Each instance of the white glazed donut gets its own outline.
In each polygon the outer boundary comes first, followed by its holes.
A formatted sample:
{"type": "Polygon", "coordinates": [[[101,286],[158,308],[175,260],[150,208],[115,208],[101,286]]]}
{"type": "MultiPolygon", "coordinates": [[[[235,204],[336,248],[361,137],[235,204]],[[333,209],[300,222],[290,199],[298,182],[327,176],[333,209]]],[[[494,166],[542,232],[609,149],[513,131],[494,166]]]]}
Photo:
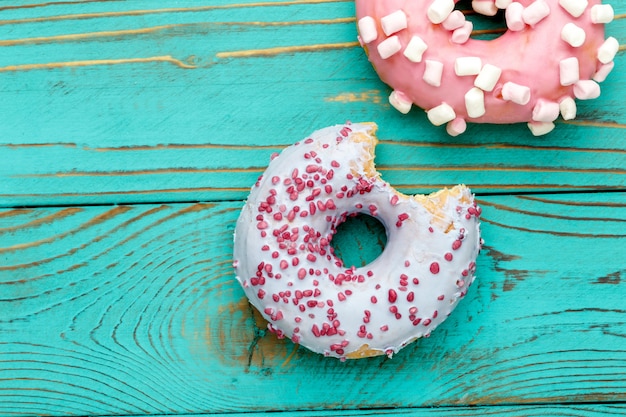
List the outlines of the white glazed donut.
{"type": "Polygon", "coordinates": [[[374,166],[375,124],[341,124],[316,131],[310,137],[287,148],[270,162],[269,166],[253,187],[237,222],[234,241],[234,265],[237,278],[250,301],[269,322],[268,328],[280,337],[287,337],[315,352],[343,359],[350,359],[383,354],[391,355],[413,340],[429,334],[451,313],[474,279],[475,261],[481,246],[479,227],[480,210],[467,187],[460,185],[428,195],[409,196],[401,194],[380,178],[374,166]],[[379,219],[386,228],[387,244],[380,256],[365,267],[347,267],[332,253],[331,240],[337,228],[347,217],[364,213],[379,219]]]}
{"type": "Polygon", "coordinates": [[[359,38],[380,78],[394,89],[388,100],[399,112],[408,113],[413,103],[426,110],[430,121],[435,125],[446,125],[448,133],[455,135],[465,132],[466,122],[485,123],[509,123],[526,122],[534,135],[542,135],[552,131],[556,118],[573,119],[576,115],[576,99],[584,100],[599,97],[600,85],[613,67],[613,59],[620,46],[614,37],[604,38],[604,25],[612,21],[614,14],[612,7],[597,0],[473,0],[472,5],[476,12],[493,16],[502,8],[506,20],[507,31],[494,40],[471,39],[472,25],[459,10],[454,10],[457,0],[356,0],[359,38]]]}

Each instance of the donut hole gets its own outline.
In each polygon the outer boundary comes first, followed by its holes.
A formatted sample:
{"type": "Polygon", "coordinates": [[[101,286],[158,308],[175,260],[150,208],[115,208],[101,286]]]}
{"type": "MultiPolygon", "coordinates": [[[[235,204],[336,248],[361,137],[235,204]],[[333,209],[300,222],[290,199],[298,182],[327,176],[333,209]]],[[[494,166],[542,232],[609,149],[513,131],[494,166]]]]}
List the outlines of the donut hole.
{"type": "Polygon", "coordinates": [[[497,38],[504,34],[507,30],[507,27],[505,17],[505,10],[499,9],[494,16],[489,16],[476,12],[472,7],[472,0],[461,0],[457,2],[455,9],[460,10],[465,15],[465,19],[473,24],[472,39],[487,40],[492,40],[497,38]]]}
{"type": "Polygon", "coordinates": [[[332,238],[331,245],[334,251],[334,255],[341,260],[346,267],[362,267],[374,261],[383,251],[387,242],[387,237],[384,225],[377,219],[371,216],[364,214],[357,214],[349,217],[338,226],[336,232],[332,238]]]}

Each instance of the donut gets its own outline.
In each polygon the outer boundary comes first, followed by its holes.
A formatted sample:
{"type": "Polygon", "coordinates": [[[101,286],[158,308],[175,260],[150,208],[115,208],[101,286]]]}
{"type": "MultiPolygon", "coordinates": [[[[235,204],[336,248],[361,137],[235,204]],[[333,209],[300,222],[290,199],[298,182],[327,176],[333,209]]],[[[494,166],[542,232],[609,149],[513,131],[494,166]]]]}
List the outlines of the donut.
{"type": "Polygon", "coordinates": [[[286,148],[273,159],[253,187],[236,223],[234,238],[233,264],[236,276],[250,302],[267,321],[269,331],[320,354],[345,360],[385,354],[391,356],[413,340],[428,335],[444,321],[467,292],[475,277],[476,259],[481,246],[479,219],[481,211],[469,189],[462,184],[427,195],[408,196],[397,191],[381,178],[374,165],[375,123],[351,124],[347,123],[318,130],[305,139],[286,148]],[[387,237],[385,248],[375,260],[363,267],[347,266],[335,255],[331,243],[338,226],[348,218],[360,214],[373,216],[384,225],[387,237]]]}
{"type": "Polygon", "coordinates": [[[471,5],[477,13],[491,16],[504,13],[507,29],[501,36],[491,40],[471,39],[473,25],[455,6],[456,0],[356,0],[358,38],[380,79],[394,89],[389,96],[389,103],[401,113],[408,113],[414,104],[426,110],[428,120],[436,126],[445,125],[448,133],[454,137],[464,132],[468,122],[502,124],[526,122],[532,134],[539,137],[555,129],[554,121],[560,116],[565,120],[575,119],[577,110],[576,101],[597,98],[600,94],[600,85],[613,68],[613,59],[619,48],[618,41],[613,37],[604,38],[604,25],[612,21],[614,16],[612,7],[597,0],[474,0],[471,5]]]}

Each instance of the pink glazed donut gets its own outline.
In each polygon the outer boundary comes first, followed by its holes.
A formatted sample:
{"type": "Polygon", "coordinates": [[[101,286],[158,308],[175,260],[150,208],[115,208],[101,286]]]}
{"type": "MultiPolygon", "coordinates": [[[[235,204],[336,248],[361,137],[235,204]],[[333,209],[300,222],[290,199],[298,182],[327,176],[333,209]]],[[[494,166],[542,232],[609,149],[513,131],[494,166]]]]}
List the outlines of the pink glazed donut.
{"type": "Polygon", "coordinates": [[[534,136],[550,133],[559,114],[565,121],[576,117],[576,104],[574,98],[582,100],[597,98],[600,94],[599,82],[604,80],[613,67],[613,59],[619,48],[618,41],[614,37],[604,38],[604,24],[613,20],[613,8],[596,0],[474,0],[472,6],[476,12],[491,16],[504,9],[508,31],[494,40],[471,39],[472,25],[455,6],[456,0],[356,0],[359,39],[380,78],[394,89],[388,100],[399,112],[408,113],[413,103],[426,110],[429,121],[437,126],[446,124],[448,133],[455,136],[465,131],[467,122],[484,123],[509,123],[526,122],[534,136]]]}
{"type": "Polygon", "coordinates": [[[398,192],[382,179],[374,166],[375,124],[345,124],[318,130],[306,139],[287,148],[275,158],[253,187],[237,222],[234,241],[234,264],[236,276],[249,300],[269,323],[267,327],[279,337],[285,337],[318,353],[342,359],[353,359],[384,354],[390,356],[415,339],[427,335],[443,322],[465,295],[474,278],[475,261],[481,246],[479,227],[480,210],[468,188],[460,185],[428,195],[407,196],[398,192]],[[333,253],[331,241],[337,228],[348,216],[364,213],[378,218],[385,227],[388,238],[384,250],[374,261],[363,267],[346,266],[333,253]]]}

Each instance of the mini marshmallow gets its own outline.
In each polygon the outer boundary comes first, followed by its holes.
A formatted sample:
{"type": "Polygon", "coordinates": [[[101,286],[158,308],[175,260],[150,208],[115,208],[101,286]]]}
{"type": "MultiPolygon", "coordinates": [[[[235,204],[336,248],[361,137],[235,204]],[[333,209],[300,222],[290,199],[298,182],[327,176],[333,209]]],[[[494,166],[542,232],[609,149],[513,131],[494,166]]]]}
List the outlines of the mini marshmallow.
{"type": "Polygon", "coordinates": [[[437,87],[441,86],[441,82],[443,70],[443,63],[439,61],[429,60],[425,60],[425,70],[423,76],[423,80],[428,84],[437,87]]]}
{"type": "Polygon", "coordinates": [[[582,45],[586,39],[586,35],[585,30],[571,22],[564,25],[561,31],[561,39],[569,44],[574,47],[578,47],[582,45]]]}
{"type": "Polygon", "coordinates": [[[477,118],[485,114],[485,109],[484,94],[482,90],[476,87],[472,87],[464,96],[466,109],[469,117],[473,118],[477,118]]]}
{"type": "Polygon", "coordinates": [[[502,71],[499,67],[489,64],[485,64],[476,78],[473,85],[485,91],[491,92],[495,87],[501,75],[502,71]]]}
{"type": "Polygon", "coordinates": [[[616,38],[612,37],[608,37],[605,41],[599,48],[597,54],[597,58],[602,64],[606,64],[612,61],[619,49],[619,44],[616,38]]]}
{"type": "Polygon", "coordinates": [[[497,14],[498,10],[493,0],[472,0],[472,9],[476,12],[482,15],[487,16],[494,16],[497,14]]]}
{"type": "Polygon", "coordinates": [[[455,65],[454,67],[456,75],[460,76],[477,75],[481,71],[482,65],[482,60],[478,57],[460,57],[455,60],[455,65]]]}
{"type": "Polygon", "coordinates": [[[501,93],[504,100],[511,101],[517,104],[522,105],[526,105],[530,101],[531,95],[531,91],[529,87],[521,85],[511,82],[507,82],[503,85],[501,93]]]}
{"type": "Polygon", "coordinates": [[[461,27],[465,24],[466,20],[464,15],[460,10],[455,10],[442,22],[442,26],[447,30],[452,31],[461,27]]]}
{"type": "Polygon", "coordinates": [[[570,97],[566,97],[559,103],[559,107],[561,115],[564,120],[570,120],[575,119],[577,111],[577,107],[574,99],[570,97]]]}
{"type": "Polygon", "coordinates": [[[525,23],[531,26],[534,26],[550,14],[550,9],[547,3],[543,0],[536,0],[523,10],[522,16],[525,23]]]}
{"type": "Polygon", "coordinates": [[[389,97],[389,103],[398,111],[403,114],[407,114],[410,110],[412,106],[412,102],[407,98],[405,94],[394,90],[389,97]]]}
{"type": "Polygon", "coordinates": [[[419,36],[415,35],[411,39],[403,52],[404,56],[412,62],[417,63],[422,61],[423,53],[427,50],[428,46],[419,36]]]}
{"type": "Polygon", "coordinates": [[[605,81],[605,80],[610,73],[614,67],[614,61],[612,61],[606,64],[603,64],[598,68],[596,72],[593,76],[592,79],[597,82],[599,83],[605,81]]]}
{"type": "Polygon", "coordinates": [[[549,133],[555,128],[555,124],[552,122],[541,122],[531,121],[527,125],[534,137],[535,136],[541,136],[549,133]]]}
{"type": "Polygon", "coordinates": [[[565,86],[572,85],[579,81],[579,60],[575,57],[572,57],[561,60],[559,64],[560,74],[560,85],[565,86]]]}
{"type": "Polygon", "coordinates": [[[517,2],[513,2],[506,8],[505,15],[506,24],[508,29],[512,31],[520,31],[524,29],[526,25],[524,21],[523,16],[524,7],[521,3],[517,2]]]}
{"type": "Polygon", "coordinates": [[[387,59],[396,53],[401,50],[401,46],[398,36],[391,36],[378,44],[377,48],[378,52],[382,59],[387,59]]]}
{"type": "Polygon", "coordinates": [[[600,96],[601,91],[599,84],[592,80],[579,80],[574,86],[574,93],[575,97],[581,100],[594,99],[600,96]]]}
{"type": "Polygon", "coordinates": [[[451,13],[454,10],[455,4],[454,0],[434,0],[429,7],[427,11],[427,15],[430,21],[435,24],[439,24],[443,22],[451,13]]]}
{"type": "Polygon", "coordinates": [[[463,118],[458,117],[453,120],[447,123],[446,128],[447,133],[451,136],[457,136],[465,132],[467,127],[467,123],[466,122],[463,118]]]}
{"type": "Polygon", "coordinates": [[[505,9],[514,1],[512,0],[496,0],[495,2],[495,6],[499,9],[505,9]]]}
{"type": "Polygon", "coordinates": [[[358,29],[362,42],[367,44],[375,40],[378,36],[375,20],[370,16],[366,16],[358,20],[358,29]]]}
{"type": "Polygon", "coordinates": [[[588,0],[559,0],[559,5],[564,9],[571,15],[576,18],[580,17],[583,13],[588,5],[588,0]]]}
{"type": "Polygon", "coordinates": [[[610,4],[599,4],[592,6],[590,18],[593,24],[606,24],[611,22],[614,18],[614,10],[610,4]]]}
{"type": "Polygon", "coordinates": [[[401,9],[394,12],[381,18],[380,22],[384,33],[389,36],[403,29],[407,28],[407,18],[405,13],[401,9]]]}
{"type": "Polygon", "coordinates": [[[560,111],[559,103],[550,101],[545,99],[538,99],[533,109],[532,114],[532,120],[539,122],[551,122],[557,119],[559,115],[560,111]]]}
{"type": "Polygon", "coordinates": [[[442,125],[455,119],[456,115],[454,110],[451,106],[446,103],[441,104],[427,111],[427,116],[429,120],[433,125],[438,126],[442,125]]]}
{"type": "Polygon", "coordinates": [[[466,43],[469,39],[471,35],[473,28],[473,23],[470,21],[466,21],[462,27],[454,30],[451,39],[452,42],[458,44],[462,44],[466,43]]]}

